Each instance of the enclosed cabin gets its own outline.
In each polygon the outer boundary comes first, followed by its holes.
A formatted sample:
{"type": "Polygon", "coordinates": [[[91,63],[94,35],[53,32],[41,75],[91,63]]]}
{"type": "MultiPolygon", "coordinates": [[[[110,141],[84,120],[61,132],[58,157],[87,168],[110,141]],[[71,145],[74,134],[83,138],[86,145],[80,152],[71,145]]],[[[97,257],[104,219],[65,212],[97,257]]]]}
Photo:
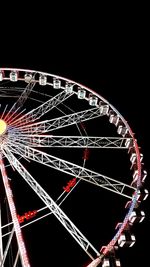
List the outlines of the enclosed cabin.
{"type": "Polygon", "coordinates": [[[56,89],[60,89],[61,87],[61,80],[55,77],[53,79],[53,88],[56,89]]]}
{"type": "MultiPolygon", "coordinates": [[[[131,225],[127,224],[125,229],[123,231],[119,237],[117,242],[119,247],[131,247],[135,244],[136,238],[135,240],[135,236],[131,231],[130,226],[131,225]]],[[[119,229],[121,227],[122,223],[118,223],[116,227],[116,229],[119,229]]]]}
{"type": "MultiPolygon", "coordinates": [[[[78,87],[77,94],[78,99],[85,99],[86,97],[86,90],[80,87],[78,87]]],[[[94,99],[93,97],[92,99],[92,95],[90,96],[89,97],[89,104],[91,105],[95,105],[93,106],[97,105],[97,102],[98,100],[94,102],[93,103],[94,99]]]]}
{"type": "MultiPolygon", "coordinates": [[[[135,162],[132,166],[133,175],[133,179],[131,185],[135,187],[137,186],[137,182],[139,177],[138,166],[137,167],[137,162],[135,162]]],[[[142,184],[144,183],[147,176],[147,171],[145,170],[144,169],[143,165],[141,165],[141,169],[142,167],[141,171],[140,180],[142,184]]]]}
{"type": "Polygon", "coordinates": [[[24,79],[26,83],[30,83],[33,79],[33,77],[32,73],[25,73],[24,78],[24,79]]]}
{"type": "Polygon", "coordinates": [[[18,81],[19,73],[20,72],[13,70],[15,71],[11,71],[9,75],[10,79],[10,81],[14,82],[18,81]]]}
{"type": "Polygon", "coordinates": [[[101,100],[99,104],[100,108],[100,111],[101,115],[109,115],[109,105],[106,103],[102,101],[101,100]]]}
{"type": "Polygon", "coordinates": [[[42,74],[40,74],[39,77],[39,83],[41,86],[45,86],[47,83],[47,76],[42,74]]]}
{"type": "MultiPolygon", "coordinates": [[[[138,200],[134,208],[134,209],[131,213],[129,217],[129,224],[134,225],[132,224],[139,223],[143,222],[143,221],[145,218],[145,212],[142,210],[141,210],[139,206],[140,206],[140,202],[138,200]]],[[[128,201],[125,206],[126,209],[130,209],[131,205],[132,205],[132,201],[128,201]]]]}
{"type": "Polygon", "coordinates": [[[121,267],[121,264],[119,259],[106,257],[107,258],[104,258],[102,265],[102,267],[121,267]]]}
{"type": "MultiPolygon", "coordinates": [[[[110,251],[109,252],[104,258],[102,263],[102,267],[121,267],[121,265],[120,260],[116,257],[115,253],[116,255],[115,250],[116,252],[116,247],[115,247],[110,251]]],[[[106,247],[102,247],[100,252],[103,254],[103,250],[104,251],[106,247]]]]}
{"type": "Polygon", "coordinates": [[[109,122],[113,124],[117,127],[120,119],[118,114],[111,110],[110,109],[109,116],[109,122]]]}
{"type": "Polygon", "coordinates": [[[97,106],[98,102],[98,97],[90,93],[88,98],[89,100],[89,105],[92,106],[97,106]]]}
{"type": "MultiPolygon", "coordinates": [[[[130,162],[131,160],[132,166],[136,161],[137,163],[137,156],[136,151],[134,146],[132,147],[130,147],[128,151],[130,158],[130,162]]],[[[143,155],[141,152],[140,154],[140,161],[141,163],[143,159],[143,155]]]]}
{"type": "Polygon", "coordinates": [[[73,91],[73,84],[69,82],[66,82],[65,87],[65,92],[69,94],[71,94],[73,91]]]}
{"type": "Polygon", "coordinates": [[[123,122],[119,121],[117,131],[118,134],[123,136],[124,138],[125,136],[128,132],[128,128],[124,125],[126,124],[123,124],[123,122]]]}

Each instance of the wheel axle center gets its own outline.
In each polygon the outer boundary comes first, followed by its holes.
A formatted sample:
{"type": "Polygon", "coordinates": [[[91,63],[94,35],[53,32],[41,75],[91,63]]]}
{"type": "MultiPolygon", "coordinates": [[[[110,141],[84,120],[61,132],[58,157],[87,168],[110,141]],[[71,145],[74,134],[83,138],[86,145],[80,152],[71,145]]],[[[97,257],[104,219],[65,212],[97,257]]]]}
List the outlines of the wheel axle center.
{"type": "Polygon", "coordinates": [[[7,129],[7,124],[4,120],[0,119],[0,135],[1,137],[4,133],[5,135],[5,133],[7,129]]]}

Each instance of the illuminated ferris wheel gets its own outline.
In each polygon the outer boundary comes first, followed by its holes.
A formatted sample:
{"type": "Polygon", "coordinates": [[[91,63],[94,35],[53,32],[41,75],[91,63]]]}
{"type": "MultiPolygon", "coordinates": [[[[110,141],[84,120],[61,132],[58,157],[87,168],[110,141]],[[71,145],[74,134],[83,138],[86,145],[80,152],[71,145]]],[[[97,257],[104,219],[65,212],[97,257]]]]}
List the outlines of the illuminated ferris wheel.
{"type": "MultiPolygon", "coordinates": [[[[55,75],[38,71],[22,69],[0,68],[0,96],[1,100],[0,115],[0,164],[5,200],[8,204],[8,209],[11,216],[11,221],[7,222],[2,207],[0,214],[0,266],[8,266],[7,256],[14,239],[17,245],[13,251],[14,255],[14,261],[11,266],[21,266],[26,267],[30,266],[27,250],[22,233],[22,227],[36,222],[36,215],[39,220],[45,216],[40,216],[41,210],[46,209],[61,223],[91,261],[88,266],[93,267],[99,266],[110,267],[112,261],[115,266],[120,266],[120,260],[115,257],[116,247],[131,246],[135,243],[135,237],[132,231],[132,227],[135,222],[141,222],[145,216],[144,212],[140,209],[141,202],[146,199],[148,192],[143,186],[147,173],[144,169],[142,163],[143,156],[139,149],[137,142],[132,131],[127,122],[114,106],[100,95],[83,85],[68,79],[55,75]],[[100,198],[102,194],[109,194],[113,197],[117,196],[117,201],[124,198],[125,204],[121,218],[114,231],[114,236],[110,237],[110,241],[98,247],[87,236],[67,214],[64,210],[63,206],[72,196],[78,198],[78,191],[86,187],[90,187],[89,192],[95,192],[100,198]],[[11,185],[13,180],[14,170],[19,176],[39,198],[44,205],[43,209],[37,208],[22,215],[18,215],[11,185]],[[103,169],[103,161],[110,158],[112,168],[117,169],[119,165],[118,160],[123,154],[127,155],[127,165],[129,169],[129,177],[124,177],[124,172],[112,176],[105,173],[103,169]],[[50,173],[62,186],[56,185],[58,190],[54,197],[40,184],[40,178],[42,181],[50,173]],[[118,159],[113,153],[119,153],[118,159]],[[11,225],[10,232],[7,228],[11,225]]],[[[124,157],[120,164],[124,164],[124,157]]],[[[84,192],[86,196],[86,188],[84,192]]]]}

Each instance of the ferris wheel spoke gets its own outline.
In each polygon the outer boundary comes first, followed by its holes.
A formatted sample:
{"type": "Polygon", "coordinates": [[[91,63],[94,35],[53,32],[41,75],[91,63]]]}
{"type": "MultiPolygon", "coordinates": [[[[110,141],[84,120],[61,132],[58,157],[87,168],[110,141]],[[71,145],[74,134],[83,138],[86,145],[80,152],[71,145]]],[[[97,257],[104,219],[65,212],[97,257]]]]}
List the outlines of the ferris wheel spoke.
{"type": "MultiPolygon", "coordinates": [[[[8,106],[8,103],[5,107],[1,116],[1,119],[3,119],[3,118],[8,106]]],[[[1,108],[1,104],[0,106],[1,108]]]]}
{"type": "Polygon", "coordinates": [[[3,147],[3,153],[6,157],[10,163],[10,164],[14,166],[14,167],[29,185],[41,199],[47,206],[56,217],[76,241],[89,256],[93,261],[95,257],[100,256],[100,254],[93,246],[88,240],[74,224],[61,209],[55,202],[48,194],[37,182],[25,168],[17,159],[11,152],[8,147],[3,147]],[[92,253],[93,254],[95,255],[93,257],[92,253]]]}
{"type": "MultiPolygon", "coordinates": [[[[28,146],[35,147],[52,147],[73,148],[100,148],[121,149],[127,149],[125,142],[131,138],[117,137],[103,137],[83,136],[65,136],[45,135],[36,135],[20,134],[18,143],[22,143],[28,146]]],[[[10,136],[10,140],[17,142],[18,138],[16,135],[12,135],[14,136],[10,136]]]]}
{"type": "Polygon", "coordinates": [[[90,263],[87,267],[96,267],[100,265],[98,264],[100,264],[103,257],[104,256],[97,258],[90,263]]]}
{"type": "Polygon", "coordinates": [[[18,248],[20,253],[22,265],[24,267],[30,267],[29,261],[28,258],[26,249],[22,235],[20,225],[17,216],[16,208],[14,203],[12,191],[10,187],[9,181],[4,163],[3,160],[1,152],[0,154],[0,166],[3,182],[6,193],[7,198],[11,215],[14,227],[15,232],[18,245],[18,248]]]}
{"type": "Polygon", "coordinates": [[[13,94],[19,91],[21,91],[21,93],[24,89],[24,87],[20,87],[14,86],[16,87],[12,86],[0,86],[0,93],[3,93],[5,97],[5,95],[13,94]]]}
{"type": "Polygon", "coordinates": [[[7,121],[7,124],[11,124],[12,121],[14,121],[14,119],[19,118],[17,117],[21,116],[21,114],[25,112],[26,109],[21,110],[19,113],[17,112],[19,109],[19,108],[13,112],[12,115],[10,115],[6,121],[7,121]],[[15,116],[15,114],[16,114],[16,115],[15,116]]]}
{"type": "Polygon", "coordinates": [[[3,265],[5,262],[8,252],[9,249],[12,241],[13,236],[15,231],[14,232],[14,227],[13,227],[10,233],[8,234],[10,234],[8,239],[7,243],[3,256],[2,260],[0,262],[0,267],[1,267],[5,266],[3,265]]]}
{"type": "Polygon", "coordinates": [[[78,112],[63,116],[53,119],[31,124],[24,126],[21,127],[21,131],[24,132],[32,134],[44,133],[54,130],[64,127],[72,125],[78,123],[82,123],[82,122],[102,116],[103,116],[103,114],[100,109],[101,108],[95,108],[89,109],[78,112]]]}
{"type": "Polygon", "coordinates": [[[15,96],[16,98],[16,91],[17,93],[17,97],[19,97],[20,93],[18,96],[18,91],[16,87],[14,88],[15,87],[10,87],[0,86],[0,97],[11,97],[9,96],[14,97],[15,96]]]}
{"type": "MultiPolygon", "coordinates": [[[[79,178],[85,181],[101,187],[108,190],[116,193],[123,196],[128,197],[126,198],[132,199],[132,196],[135,190],[135,188],[131,186],[119,181],[91,170],[72,163],[59,158],[48,154],[39,150],[32,148],[28,146],[24,146],[23,144],[19,144],[18,146],[14,146],[15,153],[19,153],[22,156],[30,160],[32,160],[38,162],[42,164],[73,176],[77,178],[79,178]]],[[[9,147],[13,147],[10,142],[9,147]]]]}
{"type": "Polygon", "coordinates": [[[72,95],[73,95],[73,92],[71,93],[70,94],[65,92],[65,90],[63,90],[63,91],[50,99],[36,108],[32,110],[26,114],[24,115],[20,118],[12,122],[13,125],[23,125],[28,123],[33,122],[41,117],[52,109],[54,108],[68,98],[72,95]]]}
{"type": "Polygon", "coordinates": [[[7,114],[5,118],[6,121],[9,116],[9,114],[15,111],[15,113],[17,109],[18,110],[23,106],[30,94],[36,83],[35,78],[36,72],[33,77],[30,80],[30,81],[25,88],[17,100],[13,105],[12,107],[7,114]]]}

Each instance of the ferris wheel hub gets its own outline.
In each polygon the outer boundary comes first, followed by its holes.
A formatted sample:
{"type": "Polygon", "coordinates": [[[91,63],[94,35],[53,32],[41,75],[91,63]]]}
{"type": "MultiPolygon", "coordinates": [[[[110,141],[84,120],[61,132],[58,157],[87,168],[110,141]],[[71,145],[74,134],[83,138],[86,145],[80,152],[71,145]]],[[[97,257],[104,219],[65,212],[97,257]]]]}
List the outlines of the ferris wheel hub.
{"type": "Polygon", "coordinates": [[[7,128],[7,124],[4,120],[0,119],[0,136],[4,134],[6,132],[7,128]]]}

